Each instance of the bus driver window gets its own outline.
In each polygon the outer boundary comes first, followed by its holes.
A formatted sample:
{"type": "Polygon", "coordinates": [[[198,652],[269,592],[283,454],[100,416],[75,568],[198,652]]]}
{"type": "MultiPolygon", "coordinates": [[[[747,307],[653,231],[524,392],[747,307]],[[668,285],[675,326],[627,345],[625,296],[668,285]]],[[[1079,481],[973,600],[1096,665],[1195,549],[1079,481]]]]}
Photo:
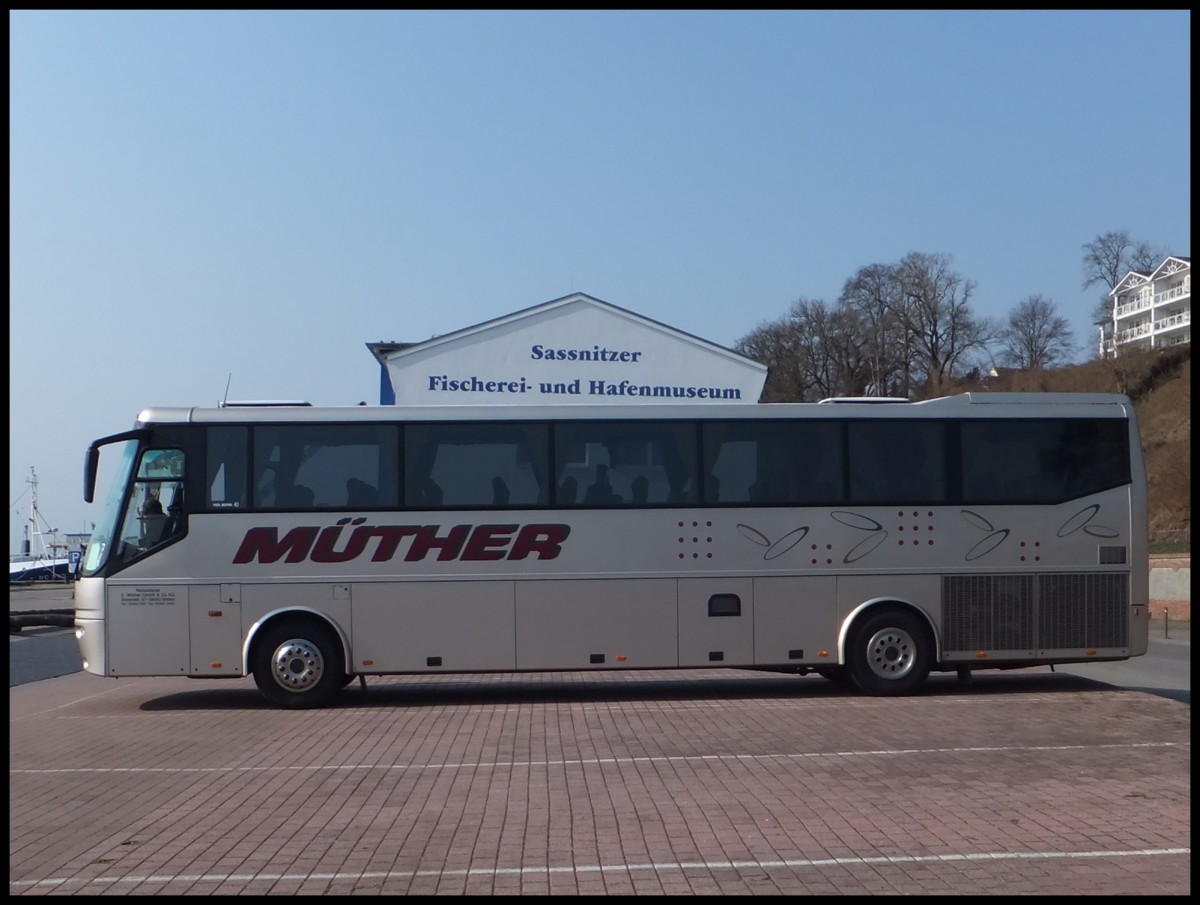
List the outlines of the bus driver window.
{"type": "Polygon", "coordinates": [[[182,532],[182,510],[184,467],[184,457],[181,449],[148,449],[143,451],[127,506],[121,532],[120,560],[128,562],[160,546],[182,532]],[[164,509],[163,500],[169,501],[171,512],[164,509]]]}

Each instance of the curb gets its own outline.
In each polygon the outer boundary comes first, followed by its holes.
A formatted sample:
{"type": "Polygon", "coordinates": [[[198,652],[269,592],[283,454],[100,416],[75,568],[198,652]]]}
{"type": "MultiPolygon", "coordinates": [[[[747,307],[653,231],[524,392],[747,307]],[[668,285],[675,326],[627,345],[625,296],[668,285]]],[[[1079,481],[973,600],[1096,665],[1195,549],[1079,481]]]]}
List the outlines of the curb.
{"type": "Polygon", "coordinates": [[[44,626],[65,627],[74,627],[74,609],[57,609],[44,611],[24,612],[10,615],[10,634],[19,633],[23,628],[44,626]]]}

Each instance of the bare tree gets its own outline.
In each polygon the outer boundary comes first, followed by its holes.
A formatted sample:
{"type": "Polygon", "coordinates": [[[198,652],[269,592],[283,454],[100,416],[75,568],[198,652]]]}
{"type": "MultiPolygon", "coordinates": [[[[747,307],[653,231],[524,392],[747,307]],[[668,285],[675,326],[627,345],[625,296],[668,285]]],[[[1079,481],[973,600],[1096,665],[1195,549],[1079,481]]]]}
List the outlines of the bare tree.
{"type": "Polygon", "coordinates": [[[1126,229],[1098,235],[1092,242],[1083,245],[1083,290],[1099,284],[1104,288],[1104,295],[1098,302],[1093,314],[1093,323],[1100,324],[1110,321],[1112,314],[1111,292],[1122,278],[1131,271],[1150,272],[1168,256],[1167,252],[1142,241],[1133,240],[1126,229]]]}
{"type": "Polygon", "coordinates": [[[797,364],[804,377],[805,391],[801,397],[802,401],[814,401],[839,394],[841,379],[839,364],[839,354],[841,343],[837,334],[840,328],[836,314],[824,300],[800,299],[792,305],[787,316],[799,340],[798,350],[801,354],[797,364]]]}
{"type": "Polygon", "coordinates": [[[866,372],[862,393],[871,395],[887,396],[904,394],[911,358],[911,346],[898,313],[904,306],[897,266],[874,264],[862,268],[844,284],[839,303],[857,318],[857,333],[861,337],[863,364],[866,372]]]}
{"type": "Polygon", "coordinates": [[[1068,361],[1076,348],[1074,334],[1065,318],[1058,316],[1055,304],[1040,294],[1025,297],[1009,314],[1006,325],[1000,330],[1001,358],[1007,365],[1025,370],[1046,369],[1068,361]]]}
{"type": "Polygon", "coordinates": [[[762,324],[749,334],[739,340],[733,347],[736,352],[767,366],[767,374],[760,400],[765,403],[799,401],[803,398],[804,382],[798,362],[799,355],[797,350],[800,340],[796,335],[795,327],[784,319],[762,324]]]}
{"type": "Polygon", "coordinates": [[[974,317],[969,304],[975,285],[952,270],[947,255],[912,253],[896,265],[872,265],[860,269],[845,285],[836,306],[819,299],[797,299],[782,319],[764,324],[735,344],[737,351],[768,366],[768,374],[762,397],[763,402],[813,401],[832,396],[886,395],[913,398],[919,386],[922,396],[941,393],[950,378],[957,377],[986,355],[998,329],[990,320],[974,317]]]}
{"type": "Polygon", "coordinates": [[[856,312],[843,305],[830,306],[825,300],[800,298],[791,305],[786,315],[777,321],[764,324],[735,344],[735,350],[767,365],[768,373],[762,398],[762,402],[813,401],[832,396],[862,394],[868,381],[859,322],[856,312]]]}
{"type": "Polygon", "coordinates": [[[952,270],[950,257],[943,254],[928,254],[912,252],[902,260],[897,269],[902,295],[902,308],[897,312],[913,345],[915,356],[913,378],[921,380],[924,395],[936,395],[941,392],[948,378],[956,375],[972,353],[985,353],[988,345],[995,337],[995,327],[986,319],[977,319],[971,312],[970,299],[976,285],[952,270]]]}
{"type": "Polygon", "coordinates": [[[870,357],[865,323],[859,312],[840,300],[833,308],[830,323],[831,329],[829,341],[836,377],[835,394],[841,396],[866,396],[873,388],[870,357]]]}

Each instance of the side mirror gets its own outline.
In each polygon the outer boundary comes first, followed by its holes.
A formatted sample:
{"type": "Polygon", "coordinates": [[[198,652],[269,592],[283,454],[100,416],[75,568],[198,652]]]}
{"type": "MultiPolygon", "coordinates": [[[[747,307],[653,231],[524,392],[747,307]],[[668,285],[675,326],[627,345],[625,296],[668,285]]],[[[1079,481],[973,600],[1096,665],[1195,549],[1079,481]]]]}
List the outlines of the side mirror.
{"type": "Polygon", "coordinates": [[[96,478],[98,469],[99,455],[99,450],[97,446],[93,445],[88,448],[85,459],[84,490],[84,501],[91,504],[94,499],[96,478]]]}

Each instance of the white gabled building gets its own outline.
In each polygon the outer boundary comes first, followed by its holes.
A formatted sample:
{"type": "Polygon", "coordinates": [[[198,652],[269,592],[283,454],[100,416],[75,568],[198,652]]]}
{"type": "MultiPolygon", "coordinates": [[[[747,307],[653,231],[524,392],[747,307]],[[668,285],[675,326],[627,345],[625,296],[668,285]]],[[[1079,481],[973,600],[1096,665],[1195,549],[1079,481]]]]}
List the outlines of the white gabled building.
{"type": "Polygon", "coordinates": [[[483,403],[512,404],[713,402],[758,402],[766,379],[767,367],[726,348],[584,294],[574,294],[418,343],[367,343],[381,368],[380,404],[432,405],[483,403]]]}
{"type": "Polygon", "coordinates": [[[1183,343],[1190,343],[1190,257],[1168,256],[1154,271],[1132,271],[1119,281],[1110,293],[1112,304],[1112,320],[1101,326],[1101,357],[1110,357],[1128,349],[1163,348],[1183,343]]]}

